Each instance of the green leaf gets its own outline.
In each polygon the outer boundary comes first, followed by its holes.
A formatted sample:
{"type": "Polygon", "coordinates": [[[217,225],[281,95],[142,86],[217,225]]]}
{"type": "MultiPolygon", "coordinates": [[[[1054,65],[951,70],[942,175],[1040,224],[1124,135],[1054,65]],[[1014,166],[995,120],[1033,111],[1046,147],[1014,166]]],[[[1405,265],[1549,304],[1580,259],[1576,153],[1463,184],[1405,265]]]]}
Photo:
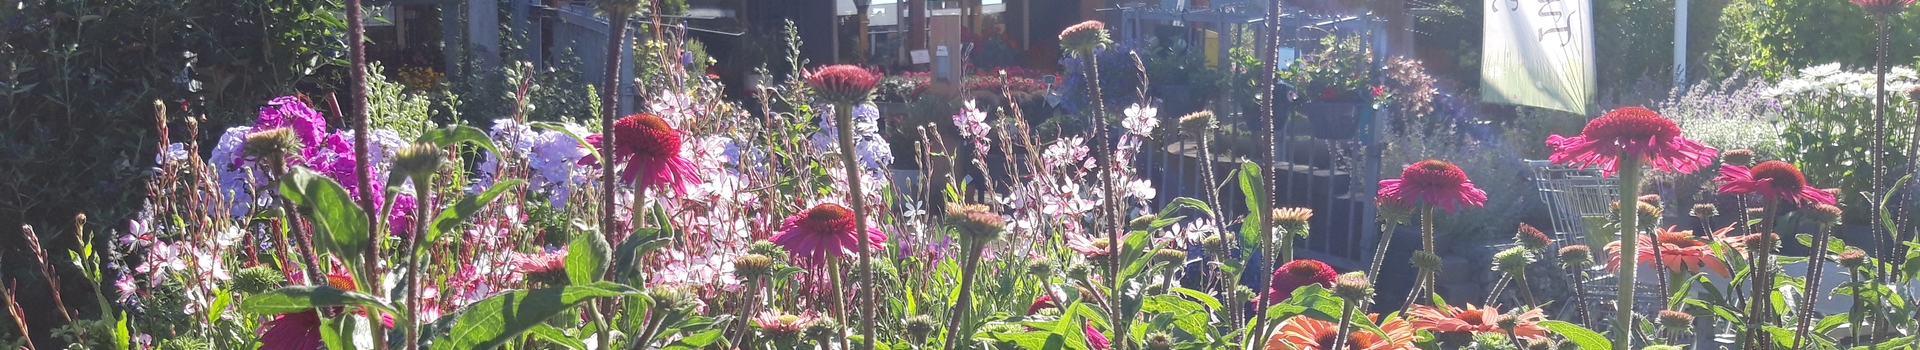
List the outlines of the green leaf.
{"type": "Polygon", "coordinates": [[[492,141],[485,132],[473,126],[456,124],[437,129],[426,131],[415,142],[432,144],[441,147],[453,146],[461,142],[472,143],[490,152],[498,153],[492,141]]]}
{"type": "Polygon", "coordinates": [[[547,324],[538,324],[532,328],[527,332],[538,338],[575,350],[581,350],[589,348],[582,340],[569,336],[559,329],[547,324]]]}
{"type": "Polygon", "coordinates": [[[565,270],[572,285],[585,285],[600,280],[606,273],[611,255],[611,248],[600,233],[591,231],[575,232],[565,260],[565,270]]]}
{"type": "Polygon", "coordinates": [[[1174,287],[1169,289],[1172,292],[1182,294],[1194,299],[1205,305],[1212,310],[1222,310],[1222,304],[1214,297],[1203,292],[1195,290],[1179,287],[1174,287]]]}
{"type": "MultiPolygon", "coordinates": [[[[614,251],[612,256],[614,273],[620,276],[630,275],[637,272],[635,261],[649,252],[665,246],[671,242],[671,237],[656,228],[641,228],[626,237],[614,251]]],[[[775,271],[776,277],[785,277],[780,274],[789,274],[801,271],[801,269],[783,265],[780,269],[775,271]]]]}
{"type": "Polygon", "coordinates": [[[426,237],[426,241],[430,242],[435,241],[444,233],[454,231],[463,223],[484,207],[495,201],[499,195],[516,186],[522,184],[523,180],[514,179],[497,182],[481,193],[465,195],[457,202],[443,210],[434,220],[426,237]]]}
{"type": "Polygon", "coordinates": [[[324,254],[330,253],[343,260],[351,267],[357,267],[370,241],[368,217],[343,187],[336,182],[304,167],[296,167],[281,179],[280,192],[312,221],[314,245],[324,254]]]}
{"type": "MultiPolygon", "coordinates": [[[[113,345],[116,350],[126,350],[130,346],[131,336],[132,332],[129,325],[129,317],[124,311],[118,314],[113,336],[113,345]]],[[[220,310],[219,307],[214,310],[220,310]]]]}
{"type": "Polygon", "coordinates": [[[209,324],[217,323],[223,316],[228,306],[232,301],[232,293],[224,289],[216,288],[214,290],[216,298],[209,309],[207,317],[209,324]]]}
{"type": "Polygon", "coordinates": [[[1001,342],[1011,343],[1015,345],[1020,349],[1065,349],[1067,339],[1058,333],[1045,331],[1033,331],[1022,333],[997,333],[988,335],[994,340],[1001,342]]]}
{"type": "Polygon", "coordinates": [[[721,329],[710,329],[704,331],[683,337],[673,343],[666,346],[661,350],[691,350],[700,349],[716,342],[721,339],[723,332],[721,329]]]}
{"type": "Polygon", "coordinates": [[[1215,215],[1209,206],[1200,200],[1188,197],[1176,197],[1155,216],[1164,218],[1171,216],[1180,209],[1187,208],[1198,210],[1210,217],[1215,217],[1215,215]]]}
{"type": "Polygon", "coordinates": [[[1693,284],[1694,278],[1703,274],[1697,274],[1689,278],[1676,279],[1682,282],[1674,288],[1674,292],[1669,299],[1670,301],[1666,308],[1669,310],[1679,310],[1679,305],[1683,299],[1690,295],[1693,284]]]}
{"type": "Polygon", "coordinates": [[[574,139],[578,145],[586,149],[588,154],[598,159],[599,154],[593,145],[587,142],[583,135],[579,135],[572,130],[568,128],[563,124],[551,122],[537,122],[530,124],[534,127],[556,131],[564,134],[574,139]]]}
{"type": "Polygon", "coordinates": [[[1548,330],[1561,335],[1577,345],[1581,349],[1609,349],[1613,347],[1611,342],[1605,337],[1600,334],[1569,322],[1550,320],[1537,323],[1548,330]]]}
{"type": "Polygon", "coordinates": [[[243,312],[259,315],[270,315],[305,311],[319,307],[342,306],[364,306],[394,313],[396,309],[388,305],[371,295],[350,291],[345,291],[324,285],[286,286],[274,291],[250,296],[240,304],[240,308],[243,312]]]}
{"type": "Polygon", "coordinates": [[[1145,270],[1151,259],[1145,259],[1144,257],[1150,243],[1147,231],[1133,231],[1124,238],[1124,243],[1121,247],[1121,263],[1126,265],[1118,277],[1119,280],[1128,280],[1145,270]]]}
{"type": "Polygon", "coordinates": [[[515,291],[498,294],[462,308],[436,321],[435,328],[445,327],[445,335],[435,340],[431,349],[492,349],[512,340],[520,334],[581,303],[592,299],[637,294],[631,287],[611,282],[602,281],[590,284],[515,291]]]}
{"type": "Polygon", "coordinates": [[[1252,250],[1256,242],[1262,242],[1262,237],[1268,235],[1265,217],[1268,213],[1267,203],[1268,191],[1263,184],[1260,165],[1249,161],[1242,163],[1238,176],[1241,190],[1245,198],[1246,205],[1250,210],[1243,220],[1240,232],[1241,240],[1240,244],[1243,250],[1252,250]]]}
{"type": "Polygon", "coordinates": [[[1818,334],[1824,334],[1839,326],[1847,323],[1848,317],[1848,313],[1840,313],[1838,314],[1828,315],[1824,317],[1811,327],[1810,332],[1818,334]]]}

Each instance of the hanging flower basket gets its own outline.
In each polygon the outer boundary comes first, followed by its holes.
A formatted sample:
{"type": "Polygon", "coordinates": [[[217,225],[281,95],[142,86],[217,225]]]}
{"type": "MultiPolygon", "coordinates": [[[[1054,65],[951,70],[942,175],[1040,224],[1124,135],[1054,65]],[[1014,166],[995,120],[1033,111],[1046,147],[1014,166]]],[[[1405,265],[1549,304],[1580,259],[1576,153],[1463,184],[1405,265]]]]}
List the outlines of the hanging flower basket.
{"type": "Polygon", "coordinates": [[[1370,104],[1364,103],[1322,102],[1309,102],[1299,105],[1299,110],[1303,115],[1307,116],[1313,137],[1318,139],[1333,140],[1347,140],[1355,138],[1364,124],[1363,120],[1366,115],[1366,110],[1370,108],[1370,104]]]}

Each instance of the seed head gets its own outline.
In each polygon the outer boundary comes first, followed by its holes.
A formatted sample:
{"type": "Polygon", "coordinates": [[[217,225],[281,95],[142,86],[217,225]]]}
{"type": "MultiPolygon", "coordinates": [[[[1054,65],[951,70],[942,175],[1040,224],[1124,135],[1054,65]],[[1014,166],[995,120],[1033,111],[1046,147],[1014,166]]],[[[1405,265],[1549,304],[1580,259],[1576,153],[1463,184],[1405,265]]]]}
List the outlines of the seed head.
{"type": "Polygon", "coordinates": [[[1721,157],[1722,163],[1747,167],[1753,166],[1755,159],[1755,152],[1747,149],[1734,149],[1722,153],[1721,157]]]}
{"type": "Polygon", "coordinates": [[[1810,220],[1823,225],[1834,225],[1840,222],[1843,213],[1841,209],[1832,205],[1821,203],[1815,203],[1804,212],[1804,215],[1810,220]]]}
{"type": "Polygon", "coordinates": [[[1423,270],[1434,271],[1438,271],[1443,264],[1443,260],[1436,254],[1431,251],[1422,250],[1415,253],[1412,258],[1413,265],[1423,270]]]}
{"type": "Polygon", "coordinates": [[[1685,330],[1690,328],[1695,317],[1685,312],[1674,310],[1661,310],[1658,314],[1658,322],[1664,327],[1671,330],[1685,330]]]}
{"type": "Polygon", "coordinates": [[[1163,332],[1154,332],[1146,335],[1146,344],[1145,348],[1149,350],[1169,350],[1173,348],[1174,340],[1170,334],[1163,332]]]}
{"type": "Polygon", "coordinates": [[[282,159],[291,154],[298,154],[302,147],[296,134],[289,128],[278,128],[255,132],[246,135],[242,150],[245,155],[259,159],[282,159]]]}
{"type": "Polygon", "coordinates": [[[394,171],[416,178],[425,178],[438,171],[447,159],[447,153],[442,149],[431,144],[417,143],[397,151],[393,165],[394,171]]]}
{"type": "Polygon", "coordinates": [[[959,204],[949,207],[945,215],[946,224],[962,234],[963,238],[982,244],[998,240],[1004,231],[1006,219],[987,206],[978,204],[959,204]]]}
{"type": "Polygon", "coordinates": [[[1186,261],[1187,256],[1186,251],[1178,249],[1167,248],[1165,249],[1159,249],[1155,251],[1152,258],[1155,263],[1180,264],[1186,261]]]}
{"type": "Polygon", "coordinates": [[[1854,247],[1849,247],[1839,254],[1837,260],[1839,264],[1850,269],[1854,269],[1863,266],[1867,261],[1867,255],[1865,251],[1854,247]]]}
{"type": "Polygon", "coordinates": [[[773,265],[774,261],[771,257],[760,254],[747,254],[737,257],[733,262],[736,276],[744,280],[752,280],[756,278],[769,276],[773,265]]]}
{"type": "Polygon", "coordinates": [[[1515,236],[1516,242],[1527,249],[1537,251],[1546,249],[1551,243],[1551,238],[1545,233],[1527,224],[1521,223],[1515,236]]]}
{"type": "Polygon", "coordinates": [[[1185,131],[1193,135],[1203,135],[1212,130],[1218,125],[1213,112],[1209,110],[1204,110],[1188,114],[1179,118],[1179,125],[1185,131]]]}
{"type": "Polygon", "coordinates": [[[1333,290],[1335,295],[1351,302],[1355,302],[1370,298],[1373,293],[1373,289],[1370,279],[1364,272],[1354,271],[1336,277],[1333,290]]]}
{"type": "Polygon", "coordinates": [[[924,341],[928,335],[932,333],[937,326],[936,322],[930,315],[915,315],[904,320],[904,329],[911,339],[918,339],[924,341]]]}
{"type": "Polygon", "coordinates": [[[1710,218],[1718,215],[1717,206],[1710,203],[1702,203],[1694,205],[1691,212],[1692,216],[1702,218],[1710,218]]]}
{"type": "Polygon", "coordinates": [[[1563,266],[1578,268],[1589,265],[1593,262],[1590,247],[1583,245],[1571,245],[1563,247],[1559,250],[1559,260],[1563,266]]]}

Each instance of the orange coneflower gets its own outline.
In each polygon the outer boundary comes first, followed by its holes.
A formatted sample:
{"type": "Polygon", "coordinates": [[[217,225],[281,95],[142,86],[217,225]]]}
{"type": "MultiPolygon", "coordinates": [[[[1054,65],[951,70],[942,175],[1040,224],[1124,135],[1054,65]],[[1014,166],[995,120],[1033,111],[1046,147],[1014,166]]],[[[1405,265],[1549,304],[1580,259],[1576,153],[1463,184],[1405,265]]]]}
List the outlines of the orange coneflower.
{"type": "MultiPolygon", "coordinates": [[[[1298,315],[1288,319],[1281,324],[1277,333],[1270,337],[1264,346],[1264,350],[1323,350],[1331,348],[1335,337],[1339,332],[1337,323],[1324,321],[1302,315],[1298,315]]],[[[1414,330],[1406,319],[1395,317],[1379,323],[1378,314],[1369,314],[1368,318],[1377,322],[1385,336],[1369,331],[1357,329],[1349,333],[1345,349],[1354,350],[1391,350],[1416,349],[1414,330]]]]}
{"type": "MultiPolygon", "coordinates": [[[[1416,329],[1437,332],[1457,332],[1506,334],[1496,322],[1503,313],[1499,312],[1497,306],[1478,307],[1468,304],[1464,309],[1446,305],[1437,307],[1415,304],[1407,312],[1412,319],[1411,324],[1416,329]]],[[[1515,336],[1524,338],[1542,336],[1547,331],[1537,323],[1546,319],[1540,309],[1531,309],[1512,316],[1519,322],[1513,330],[1515,336]]]]}
{"type": "MultiPolygon", "coordinates": [[[[1731,277],[1730,270],[1726,263],[1716,256],[1707,242],[1695,239],[1692,231],[1677,231],[1671,228],[1657,228],[1655,233],[1660,243],[1660,257],[1666,268],[1676,272],[1696,273],[1704,269],[1725,277],[1731,277]]],[[[1639,244],[1636,248],[1638,260],[1649,267],[1653,266],[1655,254],[1653,248],[1654,238],[1643,235],[1637,235],[1639,244]]],[[[1620,242],[1616,241],[1605,247],[1612,256],[1608,266],[1609,270],[1618,270],[1620,257],[1620,242]]],[[[1733,228],[1729,226],[1714,233],[1714,237],[1722,237],[1733,228]]]]}

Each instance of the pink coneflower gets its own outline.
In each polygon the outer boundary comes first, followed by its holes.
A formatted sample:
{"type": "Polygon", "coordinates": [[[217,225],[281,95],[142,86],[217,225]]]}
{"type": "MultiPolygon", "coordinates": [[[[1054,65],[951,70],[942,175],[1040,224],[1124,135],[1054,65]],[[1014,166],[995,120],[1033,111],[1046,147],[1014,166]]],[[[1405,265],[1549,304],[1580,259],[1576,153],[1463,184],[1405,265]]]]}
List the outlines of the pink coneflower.
{"type": "Polygon", "coordinates": [[[1851,2],[1872,14],[1883,15],[1889,15],[1896,14],[1904,10],[1906,6],[1914,4],[1916,0],[1852,0],[1851,2]]]}
{"type": "Polygon", "coordinates": [[[1831,205],[1835,204],[1836,198],[1834,194],[1808,185],[1803,174],[1792,165],[1783,161],[1771,160],[1760,163],[1751,169],[1735,165],[1723,165],[1720,170],[1721,176],[1714,180],[1723,182],[1717,190],[1722,193],[1736,194],[1759,193],[1767,200],[1784,199],[1794,203],[1819,203],[1831,205]]]}
{"type": "Polygon", "coordinates": [[[569,279],[565,270],[567,251],[561,250],[555,251],[530,254],[521,254],[514,257],[510,263],[512,271],[521,274],[524,281],[554,284],[569,279]]]}
{"type": "Polygon", "coordinates": [[[1488,198],[1485,192],[1475,187],[1469,180],[1465,172],[1455,165],[1442,161],[1429,159],[1415,163],[1406,168],[1400,178],[1381,180],[1378,195],[1383,201],[1416,205],[1431,205],[1453,213],[1461,205],[1482,206],[1488,198]]]}
{"type": "Polygon", "coordinates": [[[1334,281],[1337,277],[1336,271],[1329,265],[1321,261],[1310,259],[1300,259],[1283,264],[1273,272],[1265,298],[1270,299],[1273,304],[1277,304],[1290,298],[1292,293],[1299,288],[1311,285],[1317,285],[1331,289],[1334,281]]]}
{"type": "Polygon", "coordinates": [[[694,164],[681,155],[681,134],[658,116],[646,113],[640,113],[620,118],[613,126],[612,131],[615,135],[614,157],[627,163],[621,181],[634,183],[637,189],[647,189],[659,186],[673,189],[677,193],[685,193],[686,184],[698,182],[694,164]]]}
{"type": "MultiPolygon", "coordinates": [[[[767,240],[779,244],[804,264],[815,266],[825,262],[827,258],[846,255],[856,250],[861,239],[855,231],[855,219],[852,210],[842,205],[831,203],[823,203],[802,211],[784,220],[780,231],[767,240]]],[[[882,242],[887,239],[886,234],[875,228],[869,227],[866,234],[870,243],[869,249],[882,249],[882,242]]]]}
{"type": "Polygon", "coordinates": [[[765,310],[752,318],[753,324],[758,327],[763,334],[770,338],[782,338],[790,340],[820,319],[818,312],[808,311],[798,315],[786,314],[773,310],[765,310]]]}
{"type": "Polygon", "coordinates": [[[870,100],[871,95],[880,79],[867,70],[858,66],[842,64],[843,65],[830,65],[808,73],[806,80],[809,87],[824,100],[831,103],[851,105],[864,103],[870,100]]]}
{"type": "MultiPolygon", "coordinates": [[[[1090,324],[1083,324],[1083,332],[1088,340],[1090,349],[1101,350],[1110,349],[1110,340],[1107,338],[1090,324]]],[[[1026,315],[1033,315],[1042,310],[1049,309],[1058,309],[1059,307],[1053,300],[1052,295],[1044,294],[1031,302],[1026,315]]]]}
{"type": "Polygon", "coordinates": [[[1643,107],[1623,107],[1609,112],[1589,122],[1578,136],[1570,138],[1552,134],[1546,142],[1552,149],[1550,161],[1582,168],[1594,165],[1600,166],[1605,174],[1610,175],[1618,171],[1617,165],[1622,155],[1641,158],[1654,168],[1669,172],[1690,173],[1713,162],[1718,151],[1699,142],[1682,137],[1680,128],[1671,120],[1643,107]]]}

